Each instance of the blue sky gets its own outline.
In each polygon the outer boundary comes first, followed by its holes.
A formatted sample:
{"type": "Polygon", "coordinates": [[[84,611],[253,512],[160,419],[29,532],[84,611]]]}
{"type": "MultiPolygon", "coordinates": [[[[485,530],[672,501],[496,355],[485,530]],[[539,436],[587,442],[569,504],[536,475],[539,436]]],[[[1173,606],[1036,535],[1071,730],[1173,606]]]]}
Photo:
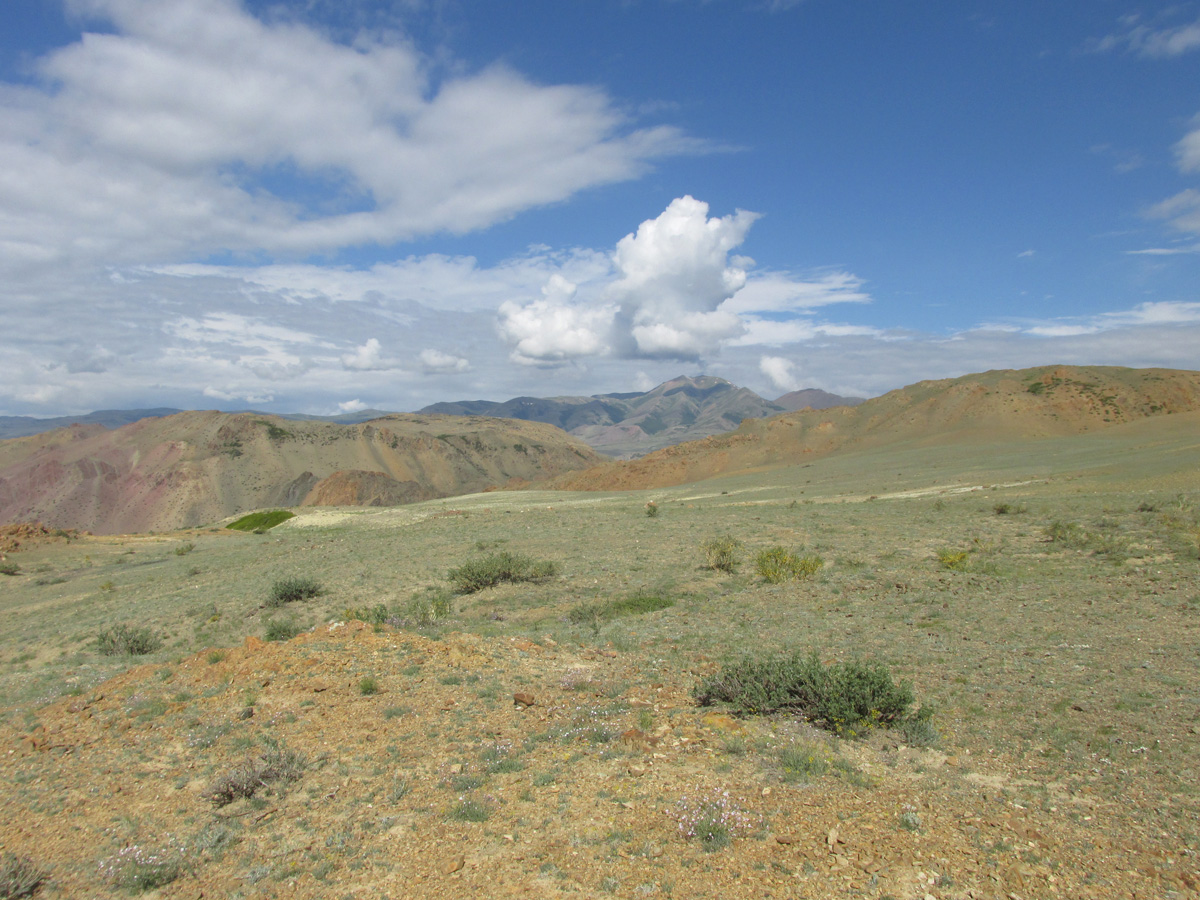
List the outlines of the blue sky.
{"type": "Polygon", "coordinates": [[[1200,4],[929,2],[799,0],[524,0],[520,3],[334,0],[7,0],[0,37],[0,414],[59,415],[107,407],[169,406],[329,413],[372,407],[407,411],[438,400],[639,390],[681,373],[718,375],[772,397],[801,386],[869,396],[922,379],[1054,363],[1200,368],[1200,4]]]}

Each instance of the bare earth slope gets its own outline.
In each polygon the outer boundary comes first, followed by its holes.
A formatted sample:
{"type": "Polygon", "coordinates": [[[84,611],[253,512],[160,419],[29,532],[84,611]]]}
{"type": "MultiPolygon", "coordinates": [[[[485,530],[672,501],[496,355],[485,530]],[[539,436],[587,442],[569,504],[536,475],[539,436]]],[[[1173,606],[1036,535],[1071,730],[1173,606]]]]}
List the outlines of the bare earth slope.
{"type": "Polygon", "coordinates": [[[1078,434],[1155,416],[1200,410],[1200,371],[1057,366],[1023,370],[1000,370],[954,379],[920,382],[855,406],[803,411],[761,420],[747,420],[734,432],[667,448],[631,462],[610,463],[555,479],[552,487],[573,490],[625,490],[677,485],[721,475],[806,462],[838,451],[894,445],[907,447],[958,442],[985,442],[1078,434]]]}
{"type": "Polygon", "coordinates": [[[443,416],[396,415],[356,425],[290,421],[260,415],[189,412],[163,418],[145,419],[110,432],[99,426],[75,427],[0,443],[0,522],[40,521],[59,528],[80,528],[104,534],[176,529],[216,521],[242,511],[275,505],[390,505],[464,493],[560,474],[601,461],[589,448],[554,427],[532,422],[443,416]]]}

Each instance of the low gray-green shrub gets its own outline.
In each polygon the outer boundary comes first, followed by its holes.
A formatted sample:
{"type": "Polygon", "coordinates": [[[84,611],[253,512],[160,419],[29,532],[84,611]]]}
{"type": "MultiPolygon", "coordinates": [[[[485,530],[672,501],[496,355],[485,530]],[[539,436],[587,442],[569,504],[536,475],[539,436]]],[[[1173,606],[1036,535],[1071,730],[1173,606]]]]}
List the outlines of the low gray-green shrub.
{"type": "Polygon", "coordinates": [[[718,571],[733,572],[739,563],[741,558],[742,541],[728,535],[723,535],[712,539],[701,545],[701,551],[704,557],[706,567],[718,571]]]}
{"type": "Polygon", "coordinates": [[[554,577],[558,571],[556,564],[550,561],[537,561],[523,555],[506,551],[501,551],[490,555],[472,560],[450,571],[447,576],[459,594],[471,594],[502,583],[538,582],[554,577]]]}
{"type": "Polygon", "coordinates": [[[289,603],[303,601],[319,596],[323,593],[323,587],[317,580],[311,577],[289,577],[275,581],[265,605],[271,608],[277,608],[289,603]]]}
{"type": "Polygon", "coordinates": [[[693,690],[693,697],[702,705],[724,702],[732,705],[738,713],[764,715],[793,712],[841,736],[857,737],[873,727],[898,725],[904,721],[914,700],[911,686],[906,682],[896,683],[885,665],[880,663],[856,661],[824,665],[814,651],[807,654],[796,653],[767,657],[747,657],[702,680],[693,690]]]}
{"type": "Polygon", "coordinates": [[[0,562],[0,575],[15,576],[20,573],[20,568],[18,564],[5,561],[7,562],[0,562]]]}
{"type": "Polygon", "coordinates": [[[117,624],[103,629],[97,636],[97,651],[105,656],[146,655],[162,647],[162,640],[148,627],[135,627],[124,624],[117,624]]]}

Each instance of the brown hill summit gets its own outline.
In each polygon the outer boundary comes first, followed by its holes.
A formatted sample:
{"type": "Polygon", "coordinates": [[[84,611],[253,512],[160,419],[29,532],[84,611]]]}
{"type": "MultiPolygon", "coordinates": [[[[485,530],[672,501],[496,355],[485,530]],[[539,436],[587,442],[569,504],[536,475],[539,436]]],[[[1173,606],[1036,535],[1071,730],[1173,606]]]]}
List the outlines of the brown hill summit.
{"type": "Polygon", "coordinates": [[[999,370],[952,379],[920,382],[856,405],[784,414],[763,420],[745,420],[736,431],[667,448],[630,462],[605,464],[554,479],[553,488],[576,490],[648,489],[697,481],[714,476],[794,464],[843,450],[884,446],[976,442],[1072,435],[1153,416],[1200,410],[1200,372],[1183,370],[1053,366],[1022,370],[999,370]]]}
{"type": "Polygon", "coordinates": [[[78,426],[0,443],[0,522],[41,521],[52,527],[86,529],[100,534],[176,529],[216,521],[242,511],[270,506],[327,505],[390,505],[466,493],[557,475],[598,463],[602,459],[583,443],[550,426],[533,422],[445,416],[395,415],[356,425],[286,420],[266,415],[187,412],[163,418],[145,419],[109,432],[100,426],[78,426]]]}

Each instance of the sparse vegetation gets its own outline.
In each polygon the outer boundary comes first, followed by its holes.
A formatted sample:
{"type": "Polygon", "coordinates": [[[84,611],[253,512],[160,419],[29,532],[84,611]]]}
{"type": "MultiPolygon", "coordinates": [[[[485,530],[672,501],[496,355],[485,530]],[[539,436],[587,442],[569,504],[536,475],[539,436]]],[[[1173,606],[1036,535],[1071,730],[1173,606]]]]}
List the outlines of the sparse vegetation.
{"type": "Polygon", "coordinates": [[[935,554],[942,568],[953,571],[961,571],[966,570],[970,555],[969,551],[958,550],[949,548],[942,548],[935,551],[935,554]]]}
{"type": "Polygon", "coordinates": [[[380,691],[380,687],[377,679],[373,676],[363,676],[358,683],[358,690],[361,695],[366,696],[374,695],[380,691]]]}
{"type": "Polygon", "coordinates": [[[775,546],[761,551],[755,555],[755,570],[767,583],[776,584],[788,581],[806,579],[815,574],[823,565],[823,560],[817,555],[799,556],[783,547],[775,546]]]}
{"type": "Polygon", "coordinates": [[[447,576],[459,594],[471,594],[502,583],[538,582],[547,580],[557,575],[558,570],[556,564],[550,561],[537,561],[523,555],[506,551],[501,551],[481,558],[471,560],[460,567],[450,570],[447,576]]]}
{"type": "Polygon", "coordinates": [[[4,561],[6,562],[0,562],[0,575],[11,576],[15,576],[20,573],[20,569],[19,565],[13,562],[4,561]]]}
{"type": "Polygon", "coordinates": [[[797,653],[771,657],[750,657],[726,666],[717,674],[704,679],[693,689],[693,696],[702,705],[723,702],[732,705],[738,713],[760,715],[783,713],[797,714],[841,736],[856,737],[877,726],[888,726],[902,723],[915,697],[908,683],[895,683],[887,667],[879,663],[857,661],[824,665],[814,651],[808,654],[797,653]]]}
{"type": "Polygon", "coordinates": [[[710,540],[701,545],[706,567],[713,570],[733,573],[740,562],[742,546],[742,542],[736,538],[728,535],[723,535],[710,540]]]}
{"type": "Polygon", "coordinates": [[[178,546],[174,550],[174,554],[178,556],[184,556],[195,550],[195,544],[191,542],[188,542],[178,546]]]}
{"type": "Polygon", "coordinates": [[[295,514],[287,510],[277,509],[250,513],[227,525],[227,529],[249,532],[264,532],[289,519],[293,518],[295,514]]]}
{"type": "Polygon", "coordinates": [[[304,601],[320,596],[324,590],[322,585],[313,577],[289,577],[275,581],[265,605],[271,608],[277,608],[289,603],[304,601]]]}
{"type": "Polygon", "coordinates": [[[162,640],[147,626],[137,627],[121,623],[105,628],[97,634],[96,643],[98,652],[106,656],[130,656],[145,655],[153,652],[162,646],[162,640]]]}

